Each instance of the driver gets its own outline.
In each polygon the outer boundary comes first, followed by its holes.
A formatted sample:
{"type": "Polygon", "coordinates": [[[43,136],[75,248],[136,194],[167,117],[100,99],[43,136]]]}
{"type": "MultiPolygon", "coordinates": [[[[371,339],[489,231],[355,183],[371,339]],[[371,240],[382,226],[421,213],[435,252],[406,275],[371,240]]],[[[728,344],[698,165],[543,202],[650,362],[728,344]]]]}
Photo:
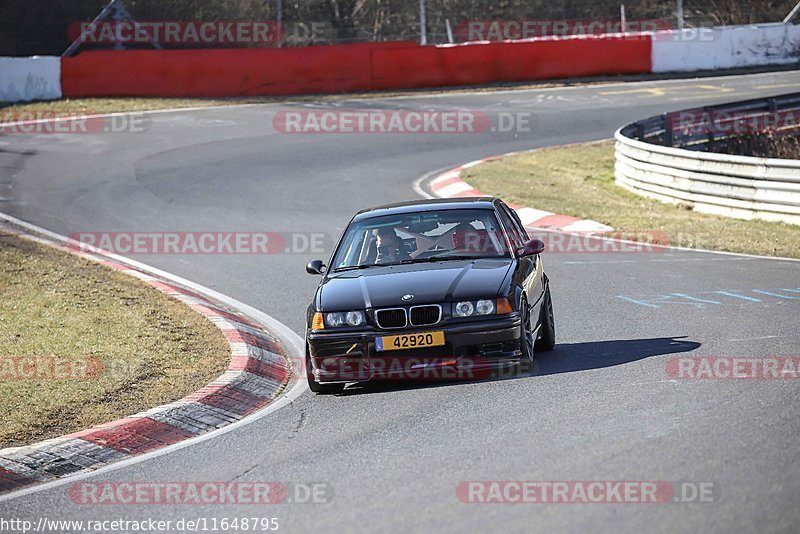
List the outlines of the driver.
{"type": "Polygon", "coordinates": [[[410,259],[410,255],[405,249],[404,244],[393,228],[389,227],[382,227],[375,230],[377,252],[375,262],[377,264],[393,263],[408,259],[410,259]]]}

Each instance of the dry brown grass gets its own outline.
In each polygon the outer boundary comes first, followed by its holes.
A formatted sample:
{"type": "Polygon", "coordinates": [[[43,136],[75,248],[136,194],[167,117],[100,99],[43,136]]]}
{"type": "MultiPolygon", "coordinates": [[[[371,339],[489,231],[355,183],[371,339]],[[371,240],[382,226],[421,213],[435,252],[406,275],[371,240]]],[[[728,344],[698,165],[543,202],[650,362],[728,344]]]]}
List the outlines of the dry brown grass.
{"type": "Polygon", "coordinates": [[[176,400],[202,387],[225,370],[230,358],[229,345],[220,331],[201,315],[143,282],[90,261],[8,234],[0,233],[0,371],[5,371],[0,383],[0,447],[15,446],[76,431],[176,400]],[[77,374],[78,379],[54,379],[50,373],[37,380],[9,380],[19,376],[19,362],[62,363],[86,361],[89,356],[102,364],[99,376],[77,374]]]}
{"type": "Polygon", "coordinates": [[[762,221],[747,221],[697,213],[682,206],[663,203],[636,195],[616,185],[614,181],[614,141],[600,142],[542,149],[508,157],[469,168],[461,175],[467,182],[484,193],[538,209],[595,220],[613,227],[624,234],[637,235],[650,232],[658,236],[666,236],[671,245],[764,255],[800,258],[800,226],[762,221]]]}

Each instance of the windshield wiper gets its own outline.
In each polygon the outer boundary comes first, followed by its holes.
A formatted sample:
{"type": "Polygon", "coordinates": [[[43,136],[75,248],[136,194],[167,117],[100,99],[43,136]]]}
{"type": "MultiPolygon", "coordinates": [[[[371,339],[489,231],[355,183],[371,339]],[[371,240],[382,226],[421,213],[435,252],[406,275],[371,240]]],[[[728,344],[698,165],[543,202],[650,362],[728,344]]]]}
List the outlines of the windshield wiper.
{"type": "Polygon", "coordinates": [[[376,266],[373,264],[361,264],[357,265],[335,268],[330,271],[332,272],[341,272],[355,270],[364,269],[376,266]]]}
{"type": "Polygon", "coordinates": [[[440,255],[436,256],[432,256],[427,258],[413,259],[403,260],[400,262],[404,264],[413,263],[432,262],[436,261],[457,260],[467,260],[480,259],[480,257],[473,256],[453,255],[440,255]]]}
{"type": "Polygon", "coordinates": [[[363,264],[341,267],[332,269],[331,272],[342,272],[354,270],[366,269],[372,267],[384,267],[409,264],[451,260],[473,260],[480,259],[483,257],[475,256],[451,255],[442,256],[441,255],[426,258],[414,259],[405,259],[398,262],[369,264],[363,264]]]}

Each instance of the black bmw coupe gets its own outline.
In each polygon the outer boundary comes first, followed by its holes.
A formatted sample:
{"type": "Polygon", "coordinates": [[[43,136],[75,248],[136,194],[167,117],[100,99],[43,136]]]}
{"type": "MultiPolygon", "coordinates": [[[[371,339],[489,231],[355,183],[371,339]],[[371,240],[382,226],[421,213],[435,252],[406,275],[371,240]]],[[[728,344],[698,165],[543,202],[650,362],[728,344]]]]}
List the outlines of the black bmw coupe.
{"type": "Polygon", "coordinates": [[[475,379],[491,375],[500,369],[530,370],[536,350],[551,350],[555,344],[555,330],[549,284],[540,256],[545,246],[541,240],[530,238],[515,212],[499,199],[485,197],[407,202],[364,210],[354,216],[339,241],[328,265],[319,259],[307,263],[308,273],[323,276],[307,313],[306,372],[310,390],[321,394],[339,391],[347,382],[363,382],[379,379],[475,379]]]}

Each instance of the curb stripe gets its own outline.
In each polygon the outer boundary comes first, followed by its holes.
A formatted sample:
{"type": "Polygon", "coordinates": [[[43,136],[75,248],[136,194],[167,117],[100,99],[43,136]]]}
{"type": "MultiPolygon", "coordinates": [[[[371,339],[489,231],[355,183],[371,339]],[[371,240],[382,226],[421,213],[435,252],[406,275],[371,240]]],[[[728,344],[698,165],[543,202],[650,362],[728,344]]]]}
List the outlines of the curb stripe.
{"type": "Polygon", "coordinates": [[[431,189],[435,191],[439,190],[447,186],[461,181],[461,177],[457,175],[453,176],[444,175],[431,183],[431,189]]]}
{"type": "Polygon", "coordinates": [[[533,223],[552,214],[551,212],[525,207],[518,207],[515,205],[511,206],[517,213],[522,223],[526,226],[533,225],[533,223]]]}
{"type": "Polygon", "coordinates": [[[0,492],[5,492],[13,490],[19,487],[27,486],[36,482],[35,480],[29,479],[12,471],[10,471],[0,466],[0,492]]]}
{"type": "Polygon", "coordinates": [[[257,396],[243,390],[239,390],[228,387],[223,387],[219,391],[206,396],[198,401],[205,404],[215,405],[240,416],[245,416],[269,402],[269,399],[257,396]]]}
{"type": "MultiPolygon", "coordinates": [[[[579,233],[590,234],[612,232],[613,228],[598,222],[565,215],[555,214],[550,212],[516,204],[508,203],[509,207],[516,211],[523,226],[538,229],[558,230],[570,233],[579,233]]],[[[489,196],[475,189],[461,178],[462,171],[487,162],[501,160],[503,156],[493,156],[473,161],[446,171],[440,174],[431,180],[428,186],[433,195],[440,198],[482,197],[489,196]]]]}
{"type": "Polygon", "coordinates": [[[581,233],[605,233],[614,231],[612,227],[590,220],[578,220],[563,227],[561,230],[566,232],[581,233]]]}
{"type": "Polygon", "coordinates": [[[193,435],[173,426],[148,418],[136,418],[120,425],[104,430],[96,430],[81,438],[103,447],[113,449],[131,455],[142,454],[158,448],[176,443],[193,435]]]}
{"type": "Polygon", "coordinates": [[[458,198],[465,197],[463,198],[472,197],[476,197],[485,196],[480,193],[480,192],[473,188],[469,189],[461,192],[455,195],[452,196],[455,197],[460,197],[458,198]]]}
{"type": "Polygon", "coordinates": [[[284,381],[287,377],[287,372],[286,368],[274,364],[270,362],[266,362],[247,357],[234,357],[231,365],[231,369],[246,371],[252,374],[264,377],[272,378],[279,381],[284,381]]]}
{"type": "Polygon", "coordinates": [[[112,463],[156,450],[226,426],[270,404],[286,387],[293,372],[281,343],[262,326],[197,293],[155,276],[108,259],[102,251],[89,252],[60,244],[9,223],[0,223],[0,227],[12,233],[84,258],[139,279],[200,313],[220,330],[228,342],[231,353],[228,369],[209,384],[177,401],[95,427],[27,446],[0,450],[0,495],[42,482],[50,481],[79,472],[91,471],[112,463]]]}
{"type": "Polygon", "coordinates": [[[552,214],[544,217],[534,222],[530,225],[542,228],[548,228],[561,229],[568,225],[580,220],[579,218],[556,214],[552,214]]]}
{"type": "Polygon", "coordinates": [[[233,331],[222,331],[227,332],[226,337],[230,336],[228,339],[232,342],[238,342],[243,343],[250,347],[256,347],[277,354],[281,354],[283,350],[279,344],[273,340],[258,336],[251,333],[240,330],[233,331]]]}
{"type": "Polygon", "coordinates": [[[439,195],[445,197],[453,197],[467,191],[474,191],[474,189],[468,184],[459,178],[451,183],[439,189],[438,192],[439,195]]]}

